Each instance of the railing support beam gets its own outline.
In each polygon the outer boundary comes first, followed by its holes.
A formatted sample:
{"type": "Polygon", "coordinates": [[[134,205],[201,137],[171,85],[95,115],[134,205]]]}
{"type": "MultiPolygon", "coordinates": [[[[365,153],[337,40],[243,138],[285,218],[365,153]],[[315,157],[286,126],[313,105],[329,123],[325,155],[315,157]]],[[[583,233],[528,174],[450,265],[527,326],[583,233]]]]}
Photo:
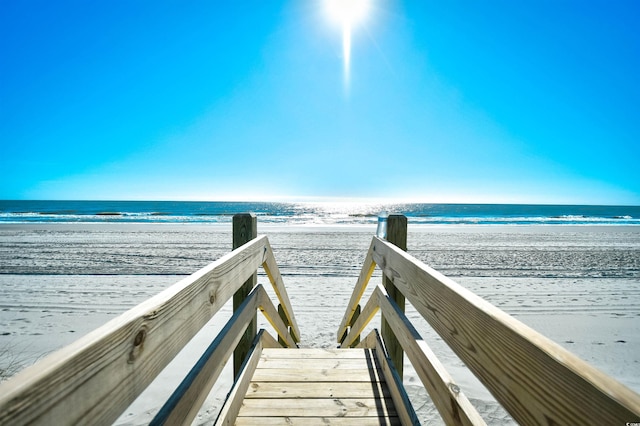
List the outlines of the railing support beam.
{"type": "MultiPolygon", "coordinates": [[[[403,350],[396,337],[392,329],[387,322],[383,314],[381,320],[381,333],[387,349],[390,358],[395,366],[401,379],[403,376],[403,350]]],[[[403,215],[389,215],[387,229],[387,241],[405,251],[407,250],[407,218],[403,215]]],[[[397,305],[404,314],[405,311],[405,297],[395,286],[392,280],[383,273],[383,285],[389,296],[397,305]]]]}
{"type": "MultiPolygon", "coordinates": [[[[361,313],[361,306],[359,303],[356,308],[354,312],[353,316],[349,325],[350,329],[355,323],[359,317],[361,313]]],[[[361,341],[360,335],[358,335],[350,346],[353,347],[357,346],[360,342],[360,339],[361,341]]]]}
{"type": "MultiPolygon", "coordinates": [[[[287,328],[290,334],[291,332],[291,328],[289,325],[288,319],[287,319],[285,311],[281,304],[278,304],[277,311],[280,318],[284,323],[287,327],[287,328]]],[[[283,347],[286,346],[285,340],[282,337],[278,336],[278,343],[282,345],[283,347]]]]}
{"type": "MultiPolygon", "coordinates": [[[[257,238],[257,217],[253,214],[237,214],[233,216],[233,227],[232,236],[233,250],[243,245],[253,239],[257,238]]],[[[255,336],[257,332],[257,315],[255,312],[253,318],[242,338],[238,344],[233,356],[234,362],[234,379],[240,373],[244,360],[250,349],[255,336]]],[[[233,310],[234,314],[242,304],[257,283],[257,275],[255,272],[233,296],[233,310]]]]}

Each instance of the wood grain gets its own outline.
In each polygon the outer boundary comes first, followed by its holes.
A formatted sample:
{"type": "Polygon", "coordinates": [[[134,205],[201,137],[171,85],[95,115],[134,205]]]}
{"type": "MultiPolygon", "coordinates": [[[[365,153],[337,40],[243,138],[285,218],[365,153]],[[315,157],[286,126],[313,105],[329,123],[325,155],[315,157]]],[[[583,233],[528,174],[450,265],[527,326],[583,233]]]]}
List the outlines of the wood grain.
{"type": "Polygon", "coordinates": [[[265,348],[263,352],[263,358],[274,359],[312,359],[335,358],[345,359],[350,358],[360,359],[364,357],[368,349],[361,349],[357,350],[353,349],[348,350],[333,348],[302,348],[294,350],[273,350],[265,348]]]}
{"type": "Polygon", "coordinates": [[[297,344],[289,332],[289,328],[282,320],[276,309],[265,290],[260,291],[259,307],[265,317],[274,328],[281,340],[289,347],[297,347],[297,344]]]}
{"type": "MultiPolygon", "coordinates": [[[[382,286],[377,286],[373,296],[378,299],[382,310],[389,324],[394,330],[398,340],[441,416],[447,425],[485,425],[484,421],[460,389],[408,319],[386,292],[382,286]]],[[[378,347],[382,345],[379,341],[378,347]]],[[[398,401],[395,406],[399,406],[398,401]]]]}
{"type": "MultiPolygon", "coordinates": [[[[247,213],[235,214],[232,219],[232,249],[235,250],[258,236],[257,231],[257,218],[255,214],[247,213]]],[[[257,316],[254,311],[252,320],[238,343],[233,353],[234,378],[239,374],[242,364],[252,344],[253,339],[257,332],[257,316]]],[[[233,296],[233,309],[234,313],[240,307],[251,292],[257,283],[257,274],[254,272],[236,292],[233,296]]]]}
{"type": "Polygon", "coordinates": [[[626,387],[593,367],[566,350],[431,268],[388,243],[374,236],[373,259],[416,309],[422,315],[519,423],[527,424],[622,424],[640,418],[640,396],[626,387]]]}
{"type": "Polygon", "coordinates": [[[391,397],[390,393],[386,386],[382,386],[379,382],[346,382],[324,383],[321,386],[315,385],[310,386],[307,382],[258,382],[254,381],[248,390],[245,398],[281,398],[285,396],[289,398],[348,398],[354,395],[365,398],[373,398],[382,396],[387,397],[391,397]]]}
{"type": "Polygon", "coordinates": [[[377,345],[378,331],[375,329],[370,331],[368,335],[356,346],[356,348],[371,349],[375,349],[377,345]]]}
{"type": "MultiPolygon", "coordinates": [[[[404,357],[403,350],[396,337],[394,329],[390,327],[384,315],[382,313],[380,330],[388,356],[392,361],[399,376],[403,379],[404,363],[404,357]]],[[[386,241],[401,250],[406,251],[407,247],[407,216],[395,214],[396,215],[389,215],[387,221],[387,236],[386,241]]],[[[395,302],[403,313],[405,310],[405,297],[400,290],[395,287],[392,280],[383,274],[382,283],[390,298],[395,302]]]]}
{"type": "Polygon", "coordinates": [[[279,417],[283,416],[292,417],[302,417],[311,414],[315,417],[381,417],[397,415],[391,398],[341,398],[319,399],[312,398],[308,399],[245,399],[238,417],[279,417]]]}
{"type": "Polygon", "coordinates": [[[358,358],[319,358],[310,360],[306,363],[307,360],[299,360],[297,364],[293,364],[291,359],[283,358],[277,358],[263,357],[259,368],[272,369],[282,369],[292,367],[299,370],[301,367],[325,370],[333,369],[337,370],[348,369],[367,369],[369,366],[366,359],[364,357],[358,358]]]}
{"type": "Polygon", "coordinates": [[[372,424],[369,420],[374,419],[373,424],[398,424],[397,413],[379,365],[374,358],[374,351],[367,349],[264,349],[237,417],[236,424],[299,424],[352,424],[354,423],[341,423],[339,419],[350,418],[358,419],[358,424],[372,424]]]}
{"type": "Polygon", "coordinates": [[[367,252],[362,268],[348,304],[344,315],[337,332],[337,342],[341,344],[346,333],[347,329],[364,293],[376,266],[375,262],[373,260],[373,248],[374,242],[373,240],[367,252]]]}
{"type": "MultiPolygon", "coordinates": [[[[386,316],[389,325],[394,329],[398,342],[406,353],[423,384],[428,391],[446,424],[485,425],[483,420],[446,371],[444,367],[426,344],[410,322],[389,296],[384,287],[378,284],[364,310],[371,311],[379,307],[386,316]]],[[[376,348],[377,357],[383,361],[383,372],[391,390],[396,407],[407,407],[404,412],[399,410],[401,419],[407,424],[415,423],[415,416],[406,400],[403,385],[398,373],[394,375],[391,367],[385,363],[383,357],[386,349],[374,329],[363,341],[363,346],[376,348]]],[[[368,321],[355,325],[343,343],[348,343],[352,337],[367,325],[368,321]]]]}
{"type": "Polygon", "coordinates": [[[280,303],[282,305],[289,324],[293,330],[292,336],[296,342],[300,342],[300,332],[288,294],[285,287],[270,244],[267,239],[267,249],[264,262],[262,266],[270,280],[280,303]]]}
{"type": "MultiPolygon", "coordinates": [[[[269,336],[265,330],[260,330],[255,337],[247,357],[237,378],[221,410],[215,423],[216,426],[221,425],[230,426],[234,424],[237,416],[242,404],[243,397],[246,393],[251,381],[251,378],[259,361],[265,341],[269,344],[271,344],[265,336],[269,336]]],[[[181,424],[191,424],[192,420],[185,422],[181,422],[181,424]]],[[[178,423],[168,423],[172,425],[178,423]]]]}
{"type": "Polygon", "coordinates": [[[420,423],[405,389],[400,375],[386,351],[380,335],[376,334],[376,344],[375,353],[377,361],[381,367],[395,407],[396,407],[398,417],[400,418],[403,425],[407,425],[420,426],[420,423]]]}
{"type": "Polygon", "coordinates": [[[254,426],[258,425],[263,426],[325,426],[329,425],[342,426],[401,426],[400,418],[391,416],[383,417],[288,417],[242,417],[237,419],[236,426],[254,426]]]}
{"type": "MultiPolygon", "coordinates": [[[[260,297],[264,290],[260,284],[249,295],[232,316],[212,343],[154,418],[150,425],[175,424],[190,424],[197,415],[199,410],[229,359],[236,349],[243,336],[244,332],[252,322],[259,304],[260,297]]],[[[254,341],[249,349],[253,349],[255,345],[254,341]]]]}
{"type": "Polygon", "coordinates": [[[379,303],[377,299],[378,298],[370,297],[365,306],[361,311],[360,315],[350,328],[347,334],[341,343],[341,347],[349,347],[353,345],[357,345],[356,340],[375,315],[379,310],[379,303]]]}
{"type": "Polygon", "coordinates": [[[111,424],[133,401],[184,346],[211,318],[264,261],[267,237],[261,237],[246,244],[114,319],[68,346],[54,353],[0,385],[0,424],[111,424]]]}
{"type": "Polygon", "coordinates": [[[258,368],[255,373],[253,380],[259,382],[307,382],[312,383],[348,381],[351,382],[359,382],[384,381],[381,371],[377,370],[359,369],[320,370],[302,367],[294,368],[272,369],[266,369],[258,368]]]}

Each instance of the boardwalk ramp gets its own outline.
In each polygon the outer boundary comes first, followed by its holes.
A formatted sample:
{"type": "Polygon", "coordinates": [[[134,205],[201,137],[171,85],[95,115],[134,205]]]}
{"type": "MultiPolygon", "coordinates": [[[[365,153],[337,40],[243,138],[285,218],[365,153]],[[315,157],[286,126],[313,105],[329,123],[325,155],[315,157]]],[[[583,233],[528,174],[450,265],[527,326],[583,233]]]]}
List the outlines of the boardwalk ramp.
{"type": "MultiPolygon", "coordinates": [[[[373,349],[284,349],[272,348],[263,350],[252,376],[245,387],[235,394],[242,399],[235,421],[235,425],[327,425],[398,425],[402,424],[384,373],[384,368],[373,349]]],[[[227,405],[238,404],[235,400],[229,399],[227,405]]],[[[228,414],[224,409],[223,416],[228,414]]]]}

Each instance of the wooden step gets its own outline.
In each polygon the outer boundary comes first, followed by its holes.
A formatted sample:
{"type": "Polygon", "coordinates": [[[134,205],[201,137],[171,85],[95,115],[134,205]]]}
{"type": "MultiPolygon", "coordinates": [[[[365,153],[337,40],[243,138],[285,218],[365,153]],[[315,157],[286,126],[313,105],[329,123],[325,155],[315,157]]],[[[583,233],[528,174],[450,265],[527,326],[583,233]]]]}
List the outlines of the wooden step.
{"type": "Polygon", "coordinates": [[[382,368],[372,349],[274,349],[264,348],[236,420],[236,425],[289,425],[293,424],[318,425],[334,424],[341,425],[400,425],[399,420],[382,372],[382,368]]]}

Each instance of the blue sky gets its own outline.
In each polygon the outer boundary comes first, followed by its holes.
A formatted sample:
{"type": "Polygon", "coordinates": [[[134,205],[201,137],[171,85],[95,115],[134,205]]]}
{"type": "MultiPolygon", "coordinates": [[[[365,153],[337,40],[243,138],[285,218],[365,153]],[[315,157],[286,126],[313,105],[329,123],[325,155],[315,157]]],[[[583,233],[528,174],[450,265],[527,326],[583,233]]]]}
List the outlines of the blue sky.
{"type": "Polygon", "coordinates": [[[370,0],[367,14],[352,29],[349,79],[345,79],[341,24],[328,14],[326,0],[258,1],[26,1],[0,2],[0,199],[137,199],[250,200],[387,199],[432,202],[475,202],[640,204],[640,31],[640,3],[636,1],[422,1],[370,0]]]}

